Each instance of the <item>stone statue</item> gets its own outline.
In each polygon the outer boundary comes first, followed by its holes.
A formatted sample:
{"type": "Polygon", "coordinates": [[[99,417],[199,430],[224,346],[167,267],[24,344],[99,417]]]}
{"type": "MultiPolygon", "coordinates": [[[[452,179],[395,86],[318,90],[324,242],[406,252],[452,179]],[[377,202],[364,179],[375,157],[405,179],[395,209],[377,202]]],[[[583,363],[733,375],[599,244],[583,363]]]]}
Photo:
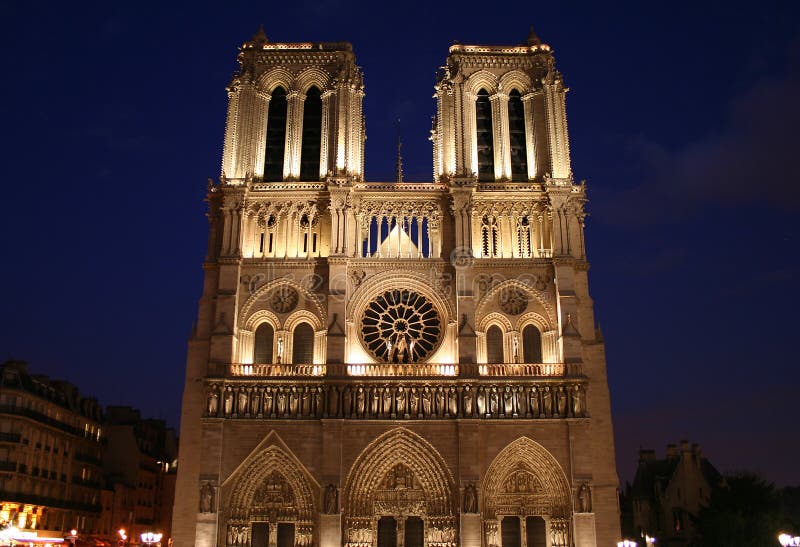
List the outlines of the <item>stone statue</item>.
{"type": "Polygon", "coordinates": [[[441,386],[439,386],[436,391],[435,396],[435,407],[436,415],[441,418],[444,414],[445,406],[445,396],[443,390],[441,386]]]}
{"type": "Polygon", "coordinates": [[[373,417],[378,417],[380,412],[380,389],[373,386],[370,391],[371,393],[371,397],[370,412],[373,417]]]}
{"type": "Polygon", "coordinates": [[[299,405],[299,395],[296,386],[292,386],[291,391],[289,394],[289,412],[291,416],[295,417],[298,415],[299,405]]]}
{"type": "Polygon", "coordinates": [[[480,417],[484,416],[486,411],[486,401],[485,390],[483,386],[478,387],[477,402],[477,410],[480,417]]]}
{"type": "Polygon", "coordinates": [[[252,392],[251,406],[250,406],[252,414],[256,415],[260,412],[261,406],[260,407],[261,392],[259,388],[254,388],[252,392]]]}
{"type": "Polygon", "coordinates": [[[458,410],[458,405],[457,394],[454,386],[450,386],[448,393],[448,409],[449,415],[453,417],[457,416],[458,410]]]}
{"type": "Polygon", "coordinates": [[[412,416],[417,416],[419,411],[419,402],[420,396],[418,391],[416,387],[412,387],[410,397],[410,411],[412,416]]]}
{"type": "Polygon", "coordinates": [[[390,391],[389,387],[384,387],[381,396],[382,412],[385,417],[389,417],[391,413],[392,400],[390,391]]]}
{"type": "Polygon", "coordinates": [[[227,386],[225,392],[223,405],[223,409],[225,416],[229,416],[233,411],[233,394],[230,386],[227,386]]]}
{"type": "Polygon", "coordinates": [[[527,397],[524,390],[523,386],[517,386],[516,398],[518,407],[517,411],[521,417],[527,416],[527,397]]]}
{"type": "Polygon", "coordinates": [[[337,488],[333,484],[329,484],[326,488],[325,495],[325,512],[328,514],[335,514],[338,509],[338,495],[337,488]]]}
{"type": "Polygon", "coordinates": [[[244,388],[239,390],[238,397],[238,407],[237,411],[239,415],[244,415],[247,413],[248,403],[248,397],[247,393],[244,388]]]}
{"type": "Polygon", "coordinates": [[[472,484],[470,484],[465,487],[464,494],[464,500],[463,509],[465,513],[477,513],[477,498],[475,486],[472,484]]]}
{"type": "Polygon", "coordinates": [[[286,394],[282,388],[278,387],[277,400],[277,412],[278,416],[284,416],[286,409],[286,394]]]}
{"type": "Polygon", "coordinates": [[[398,386],[396,394],[396,412],[398,416],[403,416],[406,412],[406,393],[403,386],[398,386]]]}
{"type": "Polygon", "coordinates": [[[579,417],[583,416],[583,408],[582,393],[581,389],[579,385],[575,385],[572,397],[573,414],[575,417],[579,417]]]}
{"type": "Polygon", "coordinates": [[[591,494],[589,486],[585,483],[582,483],[578,491],[578,506],[579,512],[587,513],[592,511],[591,505],[591,494]]]}
{"type": "Polygon", "coordinates": [[[216,389],[217,388],[213,388],[209,394],[207,408],[207,412],[209,416],[216,416],[218,412],[218,395],[216,389]]]}
{"type": "Polygon", "coordinates": [[[540,413],[539,396],[539,392],[535,386],[530,389],[529,396],[529,406],[530,412],[533,418],[538,418],[540,413]]]}
{"type": "Polygon", "coordinates": [[[499,395],[495,386],[492,386],[489,396],[489,413],[493,416],[497,416],[499,407],[499,395]]]}
{"type": "Polygon", "coordinates": [[[314,397],[313,414],[318,417],[323,413],[323,391],[321,386],[318,386],[314,392],[314,397]]]}
{"type": "Polygon", "coordinates": [[[557,409],[558,415],[562,417],[566,416],[567,404],[567,395],[563,387],[559,387],[556,394],[557,404],[557,409]]]}
{"type": "Polygon", "coordinates": [[[543,388],[542,395],[543,412],[546,418],[552,417],[552,394],[550,391],[549,385],[543,388]]]}
{"type": "Polygon", "coordinates": [[[358,390],[356,394],[356,412],[358,417],[363,417],[366,410],[366,395],[362,386],[359,386],[358,390]]]}
{"type": "Polygon", "coordinates": [[[425,386],[423,390],[422,397],[422,411],[424,417],[429,417],[431,414],[431,394],[429,386],[425,386]]]}
{"type": "Polygon", "coordinates": [[[301,398],[301,412],[303,416],[309,416],[311,409],[311,394],[308,386],[305,386],[302,391],[301,398]]]}
{"type": "Polygon", "coordinates": [[[273,411],[273,402],[274,396],[271,387],[266,387],[264,394],[263,401],[263,411],[264,415],[271,415],[273,411]]]}
{"type": "Polygon", "coordinates": [[[514,414],[513,395],[514,395],[509,386],[506,386],[503,393],[503,408],[504,414],[508,416],[514,414]]]}
{"type": "Polygon", "coordinates": [[[468,417],[472,417],[473,407],[473,394],[470,386],[465,386],[463,393],[463,408],[464,416],[468,417]]]}
{"type": "Polygon", "coordinates": [[[205,483],[201,488],[200,495],[200,513],[210,513],[214,511],[214,490],[213,486],[209,483],[205,483]]]}
{"type": "Polygon", "coordinates": [[[514,333],[512,340],[512,345],[513,357],[514,363],[520,363],[519,346],[519,341],[518,336],[514,333]]]}
{"type": "Polygon", "coordinates": [[[332,386],[328,392],[328,416],[333,417],[338,417],[338,390],[337,386],[332,386]]]}
{"type": "Polygon", "coordinates": [[[343,396],[343,407],[342,412],[344,417],[350,417],[352,413],[352,391],[349,386],[345,386],[343,396]]]}

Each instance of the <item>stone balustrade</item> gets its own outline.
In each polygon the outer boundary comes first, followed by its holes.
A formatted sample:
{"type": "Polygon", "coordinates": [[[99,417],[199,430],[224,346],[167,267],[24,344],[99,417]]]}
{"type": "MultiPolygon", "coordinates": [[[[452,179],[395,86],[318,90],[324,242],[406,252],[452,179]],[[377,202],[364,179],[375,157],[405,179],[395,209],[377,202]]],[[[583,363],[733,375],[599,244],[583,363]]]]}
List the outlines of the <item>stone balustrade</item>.
{"type": "Polygon", "coordinates": [[[449,364],[427,363],[395,364],[387,363],[364,364],[233,364],[229,366],[229,375],[236,377],[243,376],[266,377],[327,377],[331,378],[352,377],[441,377],[464,378],[493,377],[580,377],[582,372],[580,363],[514,363],[492,364],[449,364]]]}
{"type": "Polygon", "coordinates": [[[463,418],[504,419],[523,418],[534,419],[579,418],[586,416],[585,377],[532,377],[524,379],[492,377],[462,378],[366,377],[348,379],[314,378],[309,376],[289,379],[285,375],[266,378],[207,378],[205,418],[306,419],[336,418],[357,419],[450,419],[463,418]]]}

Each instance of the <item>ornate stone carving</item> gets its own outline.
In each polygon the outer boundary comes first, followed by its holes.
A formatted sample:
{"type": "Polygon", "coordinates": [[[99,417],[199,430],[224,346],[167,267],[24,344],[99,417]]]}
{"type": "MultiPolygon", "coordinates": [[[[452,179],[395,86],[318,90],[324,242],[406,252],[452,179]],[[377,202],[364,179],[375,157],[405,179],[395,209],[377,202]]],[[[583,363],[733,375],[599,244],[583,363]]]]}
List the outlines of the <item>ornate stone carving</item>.
{"type": "Polygon", "coordinates": [[[506,313],[510,315],[519,315],[527,309],[528,305],[528,296],[523,290],[517,287],[511,286],[500,291],[499,300],[500,308],[506,313]]]}
{"type": "Polygon", "coordinates": [[[199,511],[202,513],[211,513],[215,511],[215,506],[214,502],[215,494],[215,490],[212,484],[206,481],[200,489],[200,496],[199,511]]]}
{"type": "Polygon", "coordinates": [[[474,484],[468,484],[464,490],[464,496],[463,509],[464,513],[477,513],[477,492],[474,484]]]}
{"type": "Polygon", "coordinates": [[[283,285],[275,289],[270,297],[270,302],[272,309],[278,313],[288,313],[296,308],[299,298],[298,292],[294,288],[287,285],[283,285]]]}
{"type": "Polygon", "coordinates": [[[335,485],[329,484],[326,488],[324,501],[325,509],[326,514],[334,514],[338,512],[338,491],[335,485]]]}
{"type": "Polygon", "coordinates": [[[583,482],[580,486],[577,493],[576,507],[579,512],[584,513],[588,513],[592,511],[592,507],[591,490],[587,483],[583,482]]]}

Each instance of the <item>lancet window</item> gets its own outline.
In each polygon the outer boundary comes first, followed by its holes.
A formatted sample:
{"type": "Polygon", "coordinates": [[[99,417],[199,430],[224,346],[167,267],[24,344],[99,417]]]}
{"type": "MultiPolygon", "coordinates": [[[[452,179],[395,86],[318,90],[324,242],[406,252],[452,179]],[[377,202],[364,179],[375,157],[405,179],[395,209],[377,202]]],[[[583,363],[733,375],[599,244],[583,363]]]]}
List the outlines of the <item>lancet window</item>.
{"type": "Polygon", "coordinates": [[[278,181],[283,179],[284,161],[286,141],[287,106],[287,93],[282,87],[278,87],[272,92],[268,111],[266,145],[264,173],[264,181],[278,181]]]}
{"type": "Polygon", "coordinates": [[[515,89],[509,93],[508,108],[509,132],[509,139],[511,158],[511,172],[513,181],[524,181],[528,179],[527,153],[525,127],[524,106],[519,92],[515,89]]]}
{"type": "Polygon", "coordinates": [[[321,142],[322,108],[321,92],[316,86],[312,86],[308,91],[304,102],[302,139],[300,165],[300,181],[315,181],[320,179],[320,158],[321,142]]]}
{"type": "Polygon", "coordinates": [[[319,253],[320,238],[319,227],[319,216],[310,216],[304,212],[299,219],[299,225],[301,233],[299,255],[313,256],[319,253]]]}
{"type": "Polygon", "coordinates": [[[491,364],[504,363],[503,338],[503,332],[498,326],[493,325],[487,329],[486,334],[487,356],[487,362],[491,364]]]}
{"type": "Polygon", "coordinates": [[[254,354],[253,363],[260,364],[272,363],[273,356],[274,334],[273,327],[267,323],[263,323],[257,327],[255,332],[254,349],[254,354]]]}
{"type": "Polygon", "coordinates": [[[530,258],[532,256],[532,232],[530,219],[528,215],[517,218],[517,247],[518,257],[523,258],[530,258]]]}
{"type": "Polygon", "coordinates": [[[539,329],[533,325],[527,325],[523,330],[522,336],[523,348],[523,358],[525,363],[542,363],[542,338],[539,329]]]}
{"type": "Polygon", "coordinates": [[[500,233],[497,220],[494,216],[489,215],[482,217],[481,234],[482,257],[495,257],[500,255],[500,233]]]}
{"type": "Polygon", "coordinates": [[[494,159],[494,150],[492,116],[492,110],[491,103],[488,92],[482,88],[477,94],[475,106],[476,110],[476,129],[477,143],[478,181],[493,181],[495,176],[494,159]]]}
{"type": "Polygon", "coordinates": [[[308,323],[302,322],[295,327],[292,337],[292,364],[309,364],[313,363],[314,351],[314,330],[308,323]]]}

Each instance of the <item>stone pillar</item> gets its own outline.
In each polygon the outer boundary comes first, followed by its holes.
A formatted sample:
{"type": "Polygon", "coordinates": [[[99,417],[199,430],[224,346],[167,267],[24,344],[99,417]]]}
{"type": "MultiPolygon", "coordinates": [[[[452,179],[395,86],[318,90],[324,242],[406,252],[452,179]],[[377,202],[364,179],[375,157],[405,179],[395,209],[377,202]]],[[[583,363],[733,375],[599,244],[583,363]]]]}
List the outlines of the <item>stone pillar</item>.
{"type": "Polygon", "coordinates": [[[331,106],[334,102],[335,93],[330,90],[326,90],[321,95],[322,106],[321,123],[320,163],[320,180],[324,180],[327,175],[332,171],[331,166],[329,149],[331,140],[330,130],[333,125],[332,110],[331,106]]]}
{"type": "Polygon", "coordinates": [[[498,92],[490,97],[492,111],[492,115],[494,158],[495,180],[505,180],[511,178],[511,170],[508,111],[508,95],[502,92],[498,92]]]}
{"type": "Polygon", "coordinates": [[[300,157],[302,141],[303,115],[305,95],[297,91],[291,91],[287,97],[287,126],[283,176],[285,180],[295,180],[299,178],[300,172],[300,157]]]}
{"type": "Polygon", "coordinates": [[[536,178],[537,172],[535,132],[534,109],[534,93],[528,93],[522,97],[524,111],[525,127],[526,149],[526,156],[528,172],[528,179],[532,180],[536,178]]]}
{"type": "Polygon", "coordinates": [[[560,74],[551,72],[547,77],[544,84],[546,113],[550,150],[550,168],[551,176],[555,179],[567,180],[571,178],[570,156],[565,108],[565,99],[566,89],[563,84],[563,80],[560,74]]]}
{"type": "Polygon", "coordinates": [[[477,144],[476,123],[476,94],[468,91],[464,93],[464,103],[463,107],[464,113],[464,120],[463,137],[465,153],[465,176],[478,176],[477,144]]]}

